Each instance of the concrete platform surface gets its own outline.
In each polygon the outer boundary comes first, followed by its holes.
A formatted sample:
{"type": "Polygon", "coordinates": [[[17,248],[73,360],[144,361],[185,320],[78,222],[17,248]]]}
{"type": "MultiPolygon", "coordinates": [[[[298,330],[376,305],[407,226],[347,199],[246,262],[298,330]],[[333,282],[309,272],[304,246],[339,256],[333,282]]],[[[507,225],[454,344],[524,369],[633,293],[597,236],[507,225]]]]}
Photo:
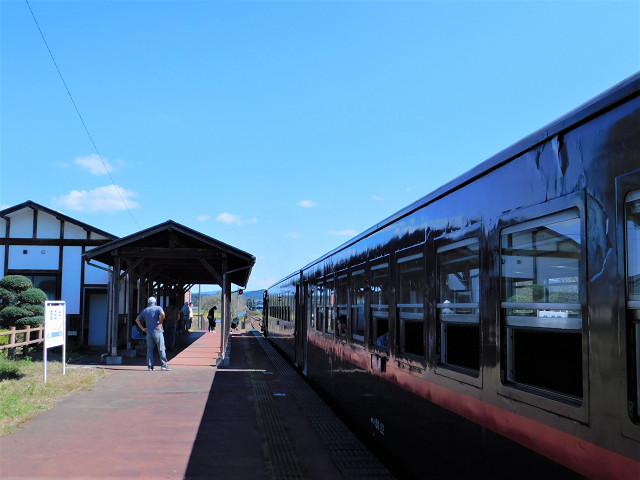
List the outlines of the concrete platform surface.
{"type": "MultiPolygon", "coordinates": [[[[327,442],[355,442],[350,434],[339,427],[331,428],[339,440],[323,438],[298,393],[301,379],[285,364],[274,365],[272,347],[254,333],[233,333],[230,342],[231,354],[229,367],[215,368],[215,360],[219,351],[220,333],[191,333],[179,337],[179,350],[168,353],[171,371],[147,370],[144,356],[124,359],[124,365],[100,365],[98,359],[88,359],[83,368],[104,368],[111,372],[91,390],[72,395],[9,435],[0,437],[0,479],[175,479],[179,478],[246,479],[305,478],[323,480],[350,478],[392,478],[361,444],[349,451],[358,452],[358,458],[335,459],[327,442]]],[[[314,412],[322,409],[315,405],[314,412]]]]}

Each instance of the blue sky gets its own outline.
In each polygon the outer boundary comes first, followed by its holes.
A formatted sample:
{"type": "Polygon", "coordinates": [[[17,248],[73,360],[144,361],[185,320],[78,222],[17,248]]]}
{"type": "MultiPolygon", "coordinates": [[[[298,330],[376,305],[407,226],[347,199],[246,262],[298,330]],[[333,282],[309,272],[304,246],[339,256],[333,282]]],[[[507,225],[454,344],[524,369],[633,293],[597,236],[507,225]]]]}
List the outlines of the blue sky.
{"type": "Polygon", "coordinates": [[[264,288],[559,117],[640,69],[640,1],[473,1],[372,2],[250,1],[28,1],[93,140],[88,137],[24,0],[0,0],[0,207],[32,200],[121,237],[171,219],[257,256],[248,289],[264,288]]]}

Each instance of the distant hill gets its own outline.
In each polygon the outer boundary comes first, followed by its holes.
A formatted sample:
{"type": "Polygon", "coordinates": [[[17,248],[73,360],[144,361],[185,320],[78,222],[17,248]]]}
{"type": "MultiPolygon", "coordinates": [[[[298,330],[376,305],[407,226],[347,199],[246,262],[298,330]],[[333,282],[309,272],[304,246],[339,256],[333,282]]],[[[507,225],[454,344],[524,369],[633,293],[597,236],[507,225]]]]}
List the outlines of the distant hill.
{"type": "MultiPolygon", "coordinates": [[[[262,290],[246,291],[246,289],[243,293],[243,297],[247,300],[249,298],[262,301],[263,295],[265,291],[264,289],[260,289],[262,290]]],[[[201,292],[203,297],[206,296],[217,295],[221,293],[221,290],[217,290],[219,291],[201,292]]],[[[198,294],[192,291],[191,298],[192,296],[192,301],[196,302],[198,298],[198,294]]]]}
{"type": "Polygon", "coordinates": [[[246,298],[250,298],[262,301],[265,290],[261,289],[262,290],[246,291],[243,292],[243,296],[246,298]]]}

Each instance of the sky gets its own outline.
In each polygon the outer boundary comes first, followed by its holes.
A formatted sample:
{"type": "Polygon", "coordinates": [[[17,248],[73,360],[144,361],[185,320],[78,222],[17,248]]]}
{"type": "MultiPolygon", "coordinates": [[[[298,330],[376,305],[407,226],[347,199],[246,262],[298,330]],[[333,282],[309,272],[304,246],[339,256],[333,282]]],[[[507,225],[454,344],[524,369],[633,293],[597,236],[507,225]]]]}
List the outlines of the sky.
{"type": "Polygon", "coordinates": [[[247,290],[264,289],[640,70],[640,1],[72,1],[0,0],[0,209],[31,200],[122,238],[170,219],[257,257],[247,290]]]}

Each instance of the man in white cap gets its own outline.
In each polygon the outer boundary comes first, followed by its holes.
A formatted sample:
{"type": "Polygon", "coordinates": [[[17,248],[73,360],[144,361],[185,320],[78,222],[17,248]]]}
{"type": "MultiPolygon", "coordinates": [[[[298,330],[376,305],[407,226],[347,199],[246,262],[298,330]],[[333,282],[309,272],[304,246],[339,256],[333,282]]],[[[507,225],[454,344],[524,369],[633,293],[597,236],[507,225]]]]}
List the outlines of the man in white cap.
{"type": "Polygon", "coordinates": [[[148,302],[148,306],[137,316],[136,322],[141,331],[146,332],[147,338],[147,356],[148,370],[151,371],[154,369],[154,360],[153,356],[154,350],[154,345],[157,346],[161,362],[161,370],[170,370],[166,357],[163,330],[162,324],[165,318],[165,314],[162,308],[156,305],[156,297],[149,297],[148,302]],[[145,320],[145,326],[142,325],[142,320],[145,320]]]}

